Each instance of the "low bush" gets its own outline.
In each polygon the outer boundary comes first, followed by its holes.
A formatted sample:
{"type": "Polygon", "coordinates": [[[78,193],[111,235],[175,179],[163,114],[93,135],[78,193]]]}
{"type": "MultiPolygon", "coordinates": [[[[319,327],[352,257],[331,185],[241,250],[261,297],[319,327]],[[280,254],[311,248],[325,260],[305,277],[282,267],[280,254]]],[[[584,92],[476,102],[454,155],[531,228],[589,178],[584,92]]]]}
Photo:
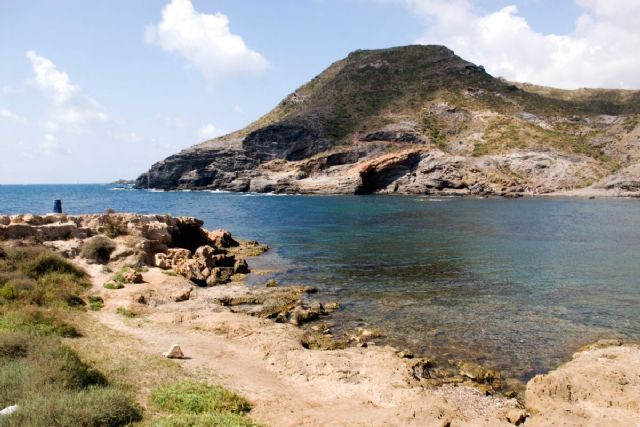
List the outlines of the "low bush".
{"type": "Polygon", "coordinates": [[[82,336],[73,325],[67,322],[67,314],[59,309],[46,309],[30,306],[25,306],[19,309],[4,307],[0,308],[0,332],[18,332],[23,331],[35,335],[42,336],[53,335],[61,337],[72,338],[82,336]]]}
{"type": "Polygon", "coordinates": [[[115,243],[109,238],[105,236],[99,235],[88,240],[83,244],[80,255],[84,258],[101,264],[105,264],[109,262],[111,255],[116,248],[115,243]]]}
{"type": "Polygon", "coordinates": [[[120,289],[124,288],[124,284],[110,280],[103,285],[104,288],[113,290],[120,289]]]}
{"type": "Polygon", "coordinates": [[[250,403],[243,398],[232,392],[220,386],[190,381],[184,381],[178,383],[162,386],[153,391],[152,396],[152,402],[161,409],[176,413],[197,414],[222,412],[242,415],[250,411],[251,407],[250,403]]]}
{"type": "Polygon", "coordinates": [[[89,296],[88,299],[90,309],[94,311],[98,311],[102,309],[104,304],[104,301],[102,297],[98,296],[89,296]]]}
{"type": "Polygon", "coordinates": [[[66,337],[77,337],[80,333],[67,321],[71,317],[68,311],[85,305],[80,295],[88,285],[83,271],[59,256],[43,248],[25,247],[6,250],[6,257],[0,261],[0,331],[18,332],[23,331],[36,335],[54,335],[66,337]]]}
{"type": "Polygon", "coordinates": [[[72,350],[62,344],[59,339],[51,337],[35,337],[29,334],[20,333],[16,334],[0,334],[0,407],[18,404],[19,410],[11,416],[4,417],[2,425],[13,426],[121,426],[139,420],[141,415],[139,407],[120,391],[109,387],[105,378],[101,373],[82,362],[72,350]]]}
{"type": "Polygon", "coordinates": [[[203,414],[181,414],[169,416],[159,420],[154,423],[154,427],[209,427],[213,426],[220,427],[259,427],[261,426],[245,416],[231,413],[205,413],[203,414]]]}
{"type": "Polygon", "coordinates": [[[130,318],[136,317],[137,315],[136,313],[129,309],[124,307],[118,307],[116,311],[119,314],[125,317],[130,318]]]}
{"type": "Polygon", "coordinates": [[[58,426],[62,427],[81,426],[112,427],[125,426],[142,419],[141,411],[138,405],[120,391],[111,387],[92,387],[76,392],[64,392],[54,396],[43,396],[27,401],[18,412],[7,419],[7,426],[28,426],[41,427],[58,426]]]}

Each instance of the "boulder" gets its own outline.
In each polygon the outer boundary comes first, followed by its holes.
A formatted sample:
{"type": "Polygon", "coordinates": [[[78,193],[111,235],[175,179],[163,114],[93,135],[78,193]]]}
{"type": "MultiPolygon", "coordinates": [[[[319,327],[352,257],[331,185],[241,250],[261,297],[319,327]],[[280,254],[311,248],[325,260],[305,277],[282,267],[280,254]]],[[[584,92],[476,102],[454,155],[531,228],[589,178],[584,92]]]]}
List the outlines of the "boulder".
{"type": "Polygon", "coordinates": [[[201,265],[194,259],[190,258],[185,259],[179,258],[173,265],[174,271],[179,274],[186,278],[195,282],[204,282],[208,279],[203,274],[201,269],[201,265]]]}
{"type": "Polygon", "coordinates": [[[235,265],[236,259],[234,255],[223,254],[219,254],[212,257],[216,267],[220,267],[233,268],[235,265]]]}
{"type": "Polygon", "coordinates": [[[164,269],[170,269],[172,265],[171,257],[170,259],[167,255],[168,254],[162,253],[157,253],[154,257],[154,265],[159,268],[164,269]]]}
{"type": "Polygon", "coordinates": [[[239,274],[248,274],[250,271],[247,263],[245,259],[237,259],[234,264],[234,273],[239,274]]]}
{"type": "Polygon", "coordinates": [[[202,266],[210,269],[216,266],[215,261],[215,256],[217,252],[215,248],[209,245],[205,245],[198,248],[195,253],[193,258],[199,262],[202,266]]]}
{"type": "Polygon", "coordinates": [[[180,248],[172,248],[167,250],[167,257],[171,260],[173,264],[176,264],[178,261],[183,260],[189,259],[191,257],[191,253],[188,249],[180,248]]]}
{"type": "Polygon", "coordinates": [[[517,408],[516,408],[509,410],[506,415],[507,421],[512,424],[518,426],[525,422],[526,418],[527,418],[527,414],[525,410],[517,408]]]}
{"type": "Polygon", "coordinates": [[[174,291],[169,295],[170,299],[175,302],[180,302],[184,301],[189,300],[190,296],[191,293],[193,288],[191,287],[187,287],[189,288],[185,288],[177,289],[174,291]]]}
{"type": "Polygon", "coordinates": [[[208,237],[211,242],[215,246],[219,248],[227,248],[239,246],[239,242],[232,238],[231,233],[226,230],[222,229],[218,229],[208,233],[208,237]]]}
{"type": "Polygon", "coordinates": [[[230,282],[233,271],[233,269],[216,267],[212,269],[210,274],[206,281],[207,286],[214,286],[224,284],[230,282]]]}
{"type": "Polygon", "coordinates": [[[180,359],[185,357],[179,345],[175,344],[171,346],[171,347],[168,351],[163,353],[163,356],[167,358],[174,359],[180,359]]]}
{"type": "Polygon", "coordinates": [[[124,273],[123,274],[123,278],[126,283],[132,284],[136,284],[143,283],[143,277],[141,273],[137,271],[133,270],[131,270],[124,273]]]}

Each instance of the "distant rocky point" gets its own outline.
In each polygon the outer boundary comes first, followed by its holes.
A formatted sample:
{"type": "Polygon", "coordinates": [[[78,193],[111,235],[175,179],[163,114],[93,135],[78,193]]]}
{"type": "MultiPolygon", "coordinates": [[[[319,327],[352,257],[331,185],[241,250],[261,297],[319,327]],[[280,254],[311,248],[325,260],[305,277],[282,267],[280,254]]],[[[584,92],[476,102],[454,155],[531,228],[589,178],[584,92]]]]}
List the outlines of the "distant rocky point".
{"type": "Polygon", "coordinates": [[[108,184],[115,185],[135,185],[136,181],[137,180],[131,179],[120,179],[110,183],[108,184]]]}
{"type": "Polygon", "coordinates": [[[640,91],[591,89],[563,90],[509,82],[489,75],[482,67],[463,60],[444,46],[407,46],[380,50],[360,50],[333,64],[319,75],[287,97],[270,112],[242,130],[196,145],[155,164],[136,180],[136,187],[163,189],[215,189],[246,192],[369,194],[379,193],[458,195],[513,195],[570,192],[575,194],[640,195],[640,91]]]}

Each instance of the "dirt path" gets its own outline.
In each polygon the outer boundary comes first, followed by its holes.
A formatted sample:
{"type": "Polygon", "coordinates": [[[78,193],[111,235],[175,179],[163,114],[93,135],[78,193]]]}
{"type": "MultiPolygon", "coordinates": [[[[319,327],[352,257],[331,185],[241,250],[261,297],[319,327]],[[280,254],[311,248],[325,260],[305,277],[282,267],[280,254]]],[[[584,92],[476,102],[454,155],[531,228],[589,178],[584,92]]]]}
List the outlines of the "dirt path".
{"type": "Polygon", "coordinates": [[[222,286],[211,288],[194,288],[188,301],[176,302],[168,300],[167,296],[187,286],[183,279],[165,276],[159,269],[152,269],[143,275],[146,283],[128,286],[119,290],[106,290],[101,286],[108,277],[96,267],[84,265],[92,274],[95,293],[102,294],[106,306],[94,315],[97,320],[109,328],[136,338],[143,344],[139,351],[159,355],[173,344],[179,344],[188,358],[177,362],[193,375],[211,378],[247,397],[255,405],[250,415],[258,421],[273,426],[389,426],[394,425],[443,426],[455,420],[492,417],[495,425],[500,425],[506,410],[516,402],[482,396],[475,390],[459,387],[434,391],[424,389],[409,375],[403,361],[390,349],[377,348],[369,349],[355,348],[333,351],[304,350],[299,342],[300,331],[295,327],[228,311],[211,301],[218,295],[239,290],[242,286],[222,286]],[[133,318],[126,318],[115,312],[121,306],[141,313],[133,318]],[[146,295],[146,304],[136,303],[140,295],[146,295]]]}

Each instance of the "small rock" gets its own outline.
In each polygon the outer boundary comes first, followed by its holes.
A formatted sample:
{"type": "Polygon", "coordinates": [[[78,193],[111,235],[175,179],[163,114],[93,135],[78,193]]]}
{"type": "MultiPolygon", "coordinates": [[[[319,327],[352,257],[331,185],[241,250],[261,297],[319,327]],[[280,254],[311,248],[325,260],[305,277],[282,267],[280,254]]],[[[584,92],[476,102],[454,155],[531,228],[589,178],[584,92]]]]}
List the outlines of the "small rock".
{"type": "Polygon", "coordinates": [[[170,298],[175,302],[180,302],[184,301],[189,300],[191,292],[192,292],[192,288],[188,288],[186,289],[179,289],[171,293],[170,298]]]}
{"type": "Polygon", "coordinates": [[[163,356],[167,358],[176,359],[184,358],[184,355],[179,345],[175,344],[174,345],[173,344],[169,350],[169,351],[163,353],[163,356]]]}
{"type": "Polygon", "coordinates": [[[486,371],[479,365],[471,362],[461,362],[459,366],[459,370],[460,374],[469,378],[473,380],[480,381],[484,380],[486,375],[486,371]]]}
{"type": "Polygon", "coordinates": [[[145,295],[143,294],[136,294],[138,295],[134,295],[133,299],[136,303],[143,304],[147,304],[147,300],[145,295]]]}
{"type": "Polygon", "coordinates": [[[123,278],[126,283],[134,284],[138,284],[143,282],[143,277],[141,273],[134,270],[123,273],[123,278]]]}
{"type": "Polygon", "coordinates": [[[226,248],[239,246],[239,242],[238,242],[232,237],[231,233],[223,229],[218,229],[208,233],[208,239],[212,242],[214,246],[221,248],[226,248]]]}
{"type": "Polygon", "coordinates": [[[414,356],[413,352],[410,351],[412,350],[405,349],[403,350],[398,352],[397,355],[401,358],[412,359],[414,356]]]}
{"type": "Polygon", "coordinates": [[[329,302],[323,305],[325,311],[330,312],[336,311],[340,309],[340,304],[337,302],[329,302]]]}
{"type": "Polygon", "coordinates": [[[276,280],[272,279],[265,283],[265,287],[269,287],[267,288],[273,287],[277,287],[279,284],[276,280]]]}
{"type": "Polygon", "coordinates": [[[306,331],[301,338],[301,343],[306,349],[321,350],[330,350],[343,349],[348,346],[348,342],[343,339],[335,339],[330,335],[311,331],[306,331]]]}
{"type": "Polygon", "coordinates": [[[168,258],[166,254],[162,253],[159,253],[154,255],[154,263],[156,267],[163,269],[170,269],[172,264],[170,258],[168,258]]]}
{"type": "Polygon", "coordinates": [[[0,410],[0,416],[5,416],[10,415],[16,412],[19,408],[19,406],[17,405],[12,405],[0,410]]]}
{"type": "Polygon", "coordinates": [[[527,413],[524,411],[526,410],[520,409],[515,408],[508,411],[506,417],[508,422],[517,426],[521,424],[525,421],[527,417],[527,413]]]}

